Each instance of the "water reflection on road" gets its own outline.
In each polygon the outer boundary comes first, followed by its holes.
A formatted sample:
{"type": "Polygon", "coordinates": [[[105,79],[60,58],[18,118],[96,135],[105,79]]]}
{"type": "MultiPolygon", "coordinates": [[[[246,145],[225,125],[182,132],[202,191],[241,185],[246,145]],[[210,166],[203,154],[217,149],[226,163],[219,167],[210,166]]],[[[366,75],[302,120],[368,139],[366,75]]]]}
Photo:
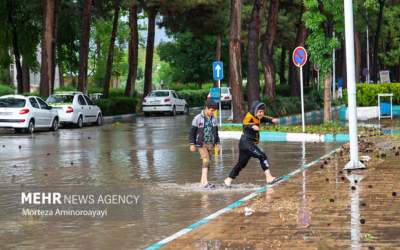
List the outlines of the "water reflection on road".
{"type": "MultiPolygon", "coordinates": [[[[14,135],[4,131],[0,132],[0,184],[5,185],[11,184],[40,185],[46,184],[61,185],[75,184],[108,186],[117,185],[133,185],[143,187],[144,203],[143,219],[133,221],[63,222],[35,221],[26,222],[0,221],[0,245],[7,247],[29,248],[33,246],[37,249],[43,248],[98,249],[138,249],[167,236],[245,195],[264,183],[264,176],[256,160],[252,160],[237,180],[238,188],[230,190],[204,191],[198,188],[197,183],[200,178],[201,166],[198,154],[189,152],[188,141],[188,133],[192,116],[179,116],[177,117],[161,117],[139,118],[133,123],[106,125],[100,128],[89,127],[82,129],[62,129],[57,132],[44,132],[33,135],[14,135]]],[[[272,173],[277,176],[285,174],[297,168],[304,160],[308,162],[336,148],[338,144],[306,143],[304,153],[302,143],[293,143],[273,142],[260,145],[268,154],[270,160],[272,173]]],[[[216,156],[210,171],[210,182],[221,183],[238,158],[237,140],[223,140],[222,145],[224,154],[216,156]]]]}

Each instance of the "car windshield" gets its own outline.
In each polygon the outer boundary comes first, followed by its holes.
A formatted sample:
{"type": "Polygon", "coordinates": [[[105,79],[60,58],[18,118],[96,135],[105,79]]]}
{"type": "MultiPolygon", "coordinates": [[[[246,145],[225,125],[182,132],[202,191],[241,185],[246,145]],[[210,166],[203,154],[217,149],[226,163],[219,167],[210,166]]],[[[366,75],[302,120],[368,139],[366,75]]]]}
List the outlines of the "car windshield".
{"type": "Polygon", "coordinates": [[[6,98],[0,98],[0,107],[7,108],[20,108],[25,106],[26,102],[26,100],[24,99],[6,98]]]}
{"type": "Polygon", "coordinates": [[[229,89],[227,88],[221,88],[221,93],[224,94],[229,94],[229,89]]]}
{"type": "Polygon", "coordinates": [[[47,100],[48,103],[72,103],[73,101],[74,96],[72,95],[54,95],[50,96],[47,100]]]}
{"type": "Polygon", "coordinates": [[[168,97],[169,95],[169,91],[154,91],[148,96],[151,97],[168,97]]]}

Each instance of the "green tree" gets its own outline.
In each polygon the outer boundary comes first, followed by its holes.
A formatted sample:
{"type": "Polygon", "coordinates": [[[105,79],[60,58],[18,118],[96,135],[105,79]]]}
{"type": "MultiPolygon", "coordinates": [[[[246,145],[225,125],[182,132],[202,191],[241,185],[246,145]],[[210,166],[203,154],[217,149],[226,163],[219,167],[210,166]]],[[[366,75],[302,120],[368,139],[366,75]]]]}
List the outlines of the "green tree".
{"type": "Polygon", "coordinates": [[[174,41],[172,42],[161,43],[158,47],[158,52],[161,60],[168,62],[171,68],[172,77],[172,81],[187,83],[193,82],[198,83],[200,88],[202,83],[212,80],[211,75],[211,63],[215,57],[214,46],[215,48],[216,37],[211,35],[198,37],[190,32],[186,32],[182,33],[179,33],[174,36],[174,41]]]}
{"type": "Polygon", "coordinates": [[[38,65],[36,59],[36,54],[40,38],[41,24],[40,26],[41,15],[37,13],[41,13],[41,5],[36,1],[10,0],[0,2],[0,20],[2,24],[0,35],[0,67],[4,69],[8,72],[9,66],[13,61],[15,63],[17,71],[17,90],[19,94],[30,90],[26,82],[23,81],[23,65],[25,65],[29,72],[29,69],[36,70],[38,65]],[[12,51],[12,58],[10,55],[9,51],[12,51]],[[29,40],[25,38],[29,36],[29,40]]]}
{"type": "Polygon", "coordinates": [[[340,46],[339,39],[343,33],[343,5],[342,1],[334,0],[335,1],[327,0],[323,1],[311,0],[305,0],[304,5],[306,10],[303,16],[304,22],[310,33],[306,41],[307,49],[309,54],[310,62],[319,65],[321,74],[324,80],[324,122],[332,120],[331,109],[331,79],[332,57],[332,52],[334,48],[338,48],[340,46]],[[332,36],[333,27],[337,36],[333,37],[332,36]]]}

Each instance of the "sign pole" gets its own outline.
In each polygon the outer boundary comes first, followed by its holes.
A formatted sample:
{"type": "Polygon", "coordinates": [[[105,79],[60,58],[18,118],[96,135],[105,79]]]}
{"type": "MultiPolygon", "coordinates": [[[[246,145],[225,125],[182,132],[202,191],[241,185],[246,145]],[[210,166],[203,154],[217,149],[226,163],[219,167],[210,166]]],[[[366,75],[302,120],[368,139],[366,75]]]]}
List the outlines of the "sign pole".
{"type": "Polygon", "coordinates": [[[294,65],[300,68],[300,83],[301,101],[302,121],[302,130],[304,134],[305,132],[305,121],[304,102],[304,98],[303,79],[303,72],[302,68],[305,64],[307,62],[307,58],[308,56],[306,51],[304,47],[299,46],[294,49],[292,57],[294,65]]]}
{"type": "Polygon", "coordinates": [[[305,121],[304,104],[304,99],[303,82],[303,72],[302,68],[304,67],[300,67],[300,83],[301,97],[301,101],[302,117],[302,130],[304,134],[305,132],[305,121]]]}
{"type": "Polygon", "coordinates": [[[360,162],[358,158],[358,148],[357,125],[357,112],[356,93],[355,70],[354,47],[354,35],[353,12],[353,0],[344,0],[345,32],[346,54],[347,79],[348,87],[348,98],[349,120],[350,153],[350,162],[346,163],[345,169],[362,169],[366,166],[360,162]]]}
{"type": "Polygon", "coordinates": [[[219,111],[218,110],[219,116],[219,125],[221,128],[222,124],[222,116],[221,111],[222,113],[221,95],[221,81],[223,78],[223,62],[221,61],[215,61],[212,63],[213,73],[213,78],[218,84],[219,93],[218,93],[219,111]]]}
{"type": "Polygon", "coordinates": [[[218,110],[219,116],[219,127],[223,126],[222,125],[222,116],[221,111],[222,113],[221,100],[221,87],[220,80],[218,80],[218,87],[220,91],[219,106],[219,112],[218,110]]]}

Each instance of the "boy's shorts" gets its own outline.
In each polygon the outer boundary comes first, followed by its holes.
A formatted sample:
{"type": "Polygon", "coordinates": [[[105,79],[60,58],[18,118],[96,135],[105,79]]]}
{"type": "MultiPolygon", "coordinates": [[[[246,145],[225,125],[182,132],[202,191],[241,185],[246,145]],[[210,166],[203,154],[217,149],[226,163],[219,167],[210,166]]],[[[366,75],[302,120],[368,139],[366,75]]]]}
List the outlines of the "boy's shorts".
{"type": "Polygon", "coordinates": [[[198,147],[198,151],[202,160],[202,167],[204,168],[208,168],[210,164],[211,155],[213,150],[214,150],[214,145],[210,144],[205,144],[201,147],[198,147]]]}

